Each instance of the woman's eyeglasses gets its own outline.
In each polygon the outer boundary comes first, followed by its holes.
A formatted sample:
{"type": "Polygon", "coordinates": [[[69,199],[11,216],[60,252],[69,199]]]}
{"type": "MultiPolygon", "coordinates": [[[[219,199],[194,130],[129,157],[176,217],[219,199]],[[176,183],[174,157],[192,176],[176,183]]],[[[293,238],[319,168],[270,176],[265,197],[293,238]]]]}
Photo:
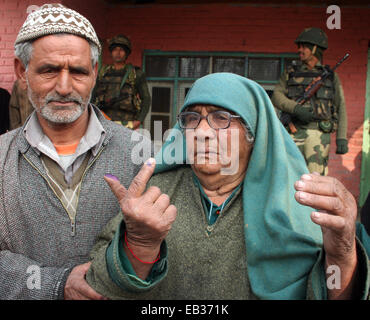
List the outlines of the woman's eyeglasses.
{"type": "Polygon", "coordinates": [[[240,116],[232,115],[226,111],[215,111],[210,113],[206,116],[201,115],[196,112],[183,112],[178,115],[177,118],[180,128],[185,129],[196,129],[202,119],[206,118],[210,127],[214,129],[225,129],[229,127],[232,118],[240,118],[240,116]]]}

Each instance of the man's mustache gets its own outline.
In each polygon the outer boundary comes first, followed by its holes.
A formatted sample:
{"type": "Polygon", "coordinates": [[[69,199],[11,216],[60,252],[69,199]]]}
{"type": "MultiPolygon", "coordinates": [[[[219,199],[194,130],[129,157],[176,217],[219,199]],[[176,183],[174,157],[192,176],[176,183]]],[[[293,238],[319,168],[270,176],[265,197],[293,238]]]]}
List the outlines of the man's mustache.
{"type": "Polygon", "coordinates": [[[82,104],[83,102],[83,101],[82,97],[78,95],[74,95],[62,96],[58,94],[49,94],[45,99],[45,103],[47,104],[51,102],[72,102],[78,104],[82,104]]]}

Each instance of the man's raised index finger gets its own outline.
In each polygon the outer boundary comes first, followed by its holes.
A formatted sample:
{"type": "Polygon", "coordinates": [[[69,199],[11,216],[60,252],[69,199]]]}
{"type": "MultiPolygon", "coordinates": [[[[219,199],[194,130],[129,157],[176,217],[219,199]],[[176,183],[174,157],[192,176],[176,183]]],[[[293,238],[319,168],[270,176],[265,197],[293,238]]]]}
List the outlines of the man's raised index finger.
{"type": "Polygon", "coordinates": [[[149,158],[144,164],[136,176],[131,183],[129,188],[128,191],[133,195],[138,197],[142,195],[146,188],[146,186],[148,182],[152,175],[153,175],[156,163],[154,158],[149,158]]]}

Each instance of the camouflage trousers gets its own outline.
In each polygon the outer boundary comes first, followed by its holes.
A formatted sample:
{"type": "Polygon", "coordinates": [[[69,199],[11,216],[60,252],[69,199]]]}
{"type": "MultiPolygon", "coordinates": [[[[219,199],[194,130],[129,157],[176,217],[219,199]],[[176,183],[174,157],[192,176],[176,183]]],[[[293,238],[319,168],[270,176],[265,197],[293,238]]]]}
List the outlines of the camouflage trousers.
{"type": "Polygon", "coordinates": [[[297,127],[297,133],[290,133],[291,136],[299,149],[302,153],[306,161],[307,167],[308,165],[309,172],[317,172],[323,175],[327,175],[328,171],[328,164],[330,145],[330,133],[325,133],[317,129],[305,128],[301,128],[297,127]]]}

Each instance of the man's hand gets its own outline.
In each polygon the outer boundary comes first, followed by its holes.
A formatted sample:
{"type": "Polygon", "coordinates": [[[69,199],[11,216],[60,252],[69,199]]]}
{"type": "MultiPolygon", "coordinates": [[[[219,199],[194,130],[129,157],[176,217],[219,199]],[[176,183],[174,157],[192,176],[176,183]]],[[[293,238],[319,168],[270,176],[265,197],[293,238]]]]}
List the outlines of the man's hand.
{"type": "Polygon", "coordinates": [[[328,290],[329,298],[350,298],[355,280],[355,276],[357,264],[356,246],[355,235],[356,229],[355,224],[357,213],[357,207],[356,202],[352,194],[335,178],[315,174],[304,174],[299,181],[294,184],[297,191],[295,195],[296,200],[301,204],[315,208],[318,212],[312,212],[311,216],[311,220],[315,223],[321,226],[323,236],[324,248],[326,255],[326,267],[333,265],[337,265],[341,271],[341,289],[328,290]]]}
{"type": "Polygon", "coordinates": [[[71,272],[67,279],[66,284],[64,290],[64,300],[105,300],[106,298],[99,294],[89,286],[85,279],[85,276],[90,266],[91,262],[90,262],[74,267],[71,272]]]}
{"type": "Polygon", "coordinates": [[[136,259],[137,256],[141,261],[149,262],[155,260],[159,253],[161,244],[167,235],[176,217],[177,211],[176,207],[170,204],[170,200],[167,194],[162,194],[159,188],[153,186],[145,191],[147,183],[154,172],[155,166],[155,160],[151,157],[143,166],[127,190],[114,176],[106,175],[104,178],[119,201],[126,227],[126,237],[130,250],[125,245],[125,250],[133,266],[136,273],[140,278],[145,279],[151,268],[151,264],[145,264],[136,259]],[[133,252],[136,257],[131,257],[133,252]]]}

